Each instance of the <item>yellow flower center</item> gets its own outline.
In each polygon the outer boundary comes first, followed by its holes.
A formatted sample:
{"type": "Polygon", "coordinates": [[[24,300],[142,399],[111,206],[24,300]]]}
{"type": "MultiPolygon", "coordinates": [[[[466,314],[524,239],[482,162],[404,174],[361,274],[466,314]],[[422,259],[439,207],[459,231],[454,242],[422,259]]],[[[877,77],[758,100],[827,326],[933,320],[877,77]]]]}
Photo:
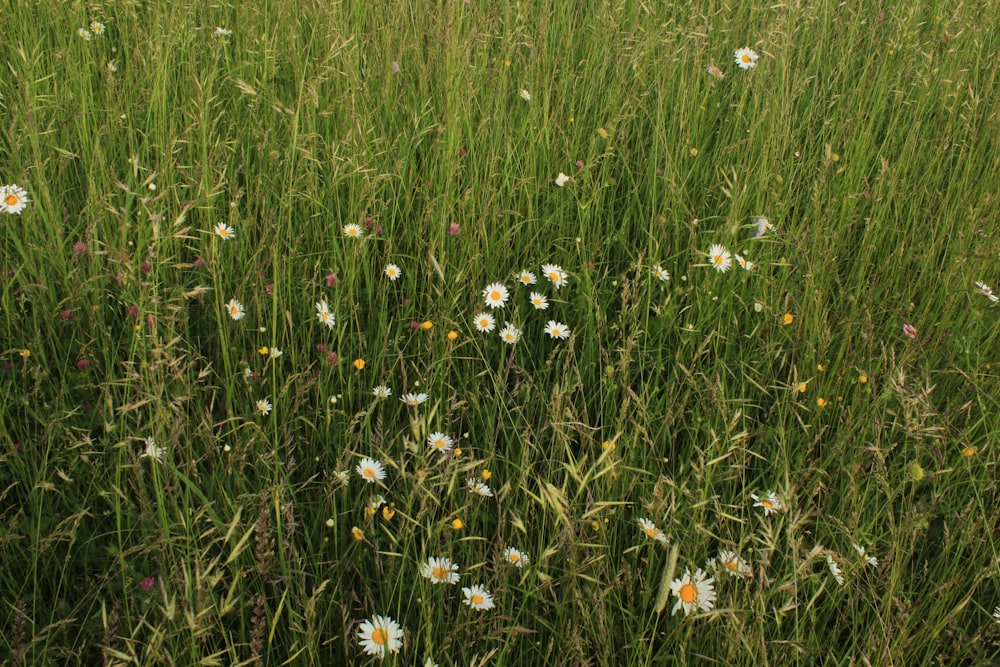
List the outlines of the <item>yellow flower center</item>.
{"type": "Polygon", "coordinates": [[[485,318],[480,320],[480,326],[484,328],[488,327],[489,325],[489,321],[485,318]]]}
{"type": "Polygon", "coordinates": [[[14,194],[8,194],[5,199],[5,204],[8,206],[14,206],[19,203],[19,198],[14,194]]]}
{"type": "Polygon", "coordinates": [[[441,567],[433,568],[432,575],[435,579],[445,579],[448,577],[448,573],[446,569],[441,567]]]}
{"type": "Polygon", "coordinates": [[[366,468],[363,473],[365,477],[370,478],[374,478],[376,473],[374,469],[375,468],[366,468]]]}
{"type": "Polygon", "coordinates": [[[519,562],[520,560],[520,556],[516,553],[510,553],[509,558],[510,562],[515,563],[519,562]]]}
{"type": "Polygon", "coordinates": [[[719,265],[723,264],[724,260],[722,255],[714,255],[712,259],[715,264],[719,265]]]}
{"type": "Polygon", "coordinates": [[[682,601],[686,603],[694,602],[697,598],[697,589],[692,583],[685,583],[679,590],[679,596],[682,601]]]}
{"type": "Polygon", "coordinates": [[[738,570],[738,565],[736,561],[728,561],[723,565],[730,571],[734,572],[738,570]]]}
{"type": "Polygon", "coordinates": [[[445,442],[442,440],[437,440],[434,442],[434,446],[439,449],[443,449],[445,446],[445,442]]]}
{"type": "Polygon", "coordinates": [[[553,282],[558,282],[560,279],[560,275],[556,272],[550,272],[548,275],[549,279],[553,282]]]}
{"type": "Polygon", "coordinates": [[[388,640],[388,633],[384,629],[378,628],[373,631],[371,639],[374,643],[381,645],[387,644],[388,640]]]}
{"type": "Polygon", "coordinates": [[[742,62],[746,63],[750,63],[751,62],[751,58],[749,54],[743,54],[741,57],[742,62]]]}
{"type": "Polygon", "coordinates": [[[501,297],[499,292],[495,290],[491,292],[490,296],[491,300],[498,301],[501,297]]]}
{"type": "Polygon", "coordinates": [[[561,330],[557,328],[554,328],[552,332],[553,336],[555,336],[557,337],[561,335],[561,330]]]}
{"type": "Polygon", "coordinates": [[[760,502],[761,506],[767,509],[773,509],[774,507],[773,503],[766,499],[762,499],[760,502]]]}
{"type": "Polygon", "coordinates": [[[472,603],[476,605],[480,605],[484,603],[484,599],[481,595],[474,594],[471,598],[472,603]]]}
{"type": "Polygon", "coordinates": [[[349,228],[348,231],[348,235],[351,236],[356,236],[358,232],[359,231],[355,228],[349,228]]]}

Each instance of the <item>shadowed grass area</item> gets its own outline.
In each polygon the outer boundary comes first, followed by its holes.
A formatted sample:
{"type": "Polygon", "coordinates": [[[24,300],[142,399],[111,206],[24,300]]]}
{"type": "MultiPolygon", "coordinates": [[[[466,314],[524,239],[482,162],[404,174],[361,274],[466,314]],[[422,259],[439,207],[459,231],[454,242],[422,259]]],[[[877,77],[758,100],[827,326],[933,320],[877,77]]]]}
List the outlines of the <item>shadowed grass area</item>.
{"type": "Polygon", "coordinates": [[[764,8],[713,1],[694,6],[645,2],[373,3],[276,0],[262,3],[13,3],[0,49],[0,186],[27,206],[0,218],[2,357],[0,388],[0,659],[5,664],[379,664],[500,665],[984,665],[998,660],[997,581],[998,304],[998,112],[995,104],[998,4],[912,3],[889,7],[790,2],[764,8]],[[421,573],[431,556],[458,564],[459,584],[435,583],[421,573]],[[483,289],[500,281],[510,295],[501,308],[489,309],[483,289]],[[733,52],[748,46],[760,59],[740,69],[733,52]],[[476,325],[481,312],[494,316],[489,332],[476,325]]]}

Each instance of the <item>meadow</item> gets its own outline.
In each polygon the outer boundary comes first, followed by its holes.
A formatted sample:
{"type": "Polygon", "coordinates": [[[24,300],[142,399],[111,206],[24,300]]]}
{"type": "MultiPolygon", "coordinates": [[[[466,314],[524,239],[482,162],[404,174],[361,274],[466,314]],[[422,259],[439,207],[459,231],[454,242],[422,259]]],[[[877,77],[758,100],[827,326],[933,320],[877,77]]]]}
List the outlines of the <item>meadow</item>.
{"type": "Polygon", "coordinates": [[[997,104],[1000,2],[728,2],[459,0],[404,3],[317,0],[53,2],[14,0],[2,10],[0,97],[0,301],[0,665],[224,665],[984,665],[1000,663],[1000,498],[996,468],[1000,449],[1000,108],[997,104]]]}

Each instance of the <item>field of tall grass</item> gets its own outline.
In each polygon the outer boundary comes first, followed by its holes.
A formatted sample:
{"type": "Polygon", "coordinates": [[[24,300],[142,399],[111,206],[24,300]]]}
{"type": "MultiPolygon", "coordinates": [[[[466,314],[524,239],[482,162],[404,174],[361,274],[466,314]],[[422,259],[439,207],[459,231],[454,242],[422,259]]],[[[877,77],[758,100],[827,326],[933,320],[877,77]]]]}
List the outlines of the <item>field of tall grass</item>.
{"type": "Polygon", "coordinates": [[[1000,663],[1000,489],[1000,305],[1000,118],[998,69],[1000,3],[795,1],[772,4],[635,0],[386,3],[331,0],[50,2],[15,0],[4,7],[0,48],[0,301],[0,665],[216,665],[983,665],[1000,663]]]}

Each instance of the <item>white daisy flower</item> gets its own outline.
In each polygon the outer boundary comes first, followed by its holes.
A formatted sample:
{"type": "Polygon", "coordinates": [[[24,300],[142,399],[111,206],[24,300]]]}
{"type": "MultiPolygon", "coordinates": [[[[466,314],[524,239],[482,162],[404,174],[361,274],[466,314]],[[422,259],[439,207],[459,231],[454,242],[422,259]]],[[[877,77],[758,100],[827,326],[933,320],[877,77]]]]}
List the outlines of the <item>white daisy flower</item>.
{"type": "Polygon", "coordinates": [[[0,187],[0,210],[10,214],[20,214],[26,207],[26,205],[29,201],[26,191],[16,184],[11,184],[0,187]]]}
{"type": "Polygon", "coordinates": [[[552,338],[557,339],[565,339],[569,337],[570,331],[568,327],[564,324],[553,320],[549,320],[543,332],[547,334],[552,338]]]}
{"type": "Polygon", "coordinates": [[[490,284],[483,290],[482,295],[484,298],[486,306],[493,309],[504,307],[509,298],[509,293],[506,287],[502,283],[496,282],[490,284]]]}
{"type": "Polygon", "coordinates": [[[392,393],[392,389],[387,386],[383,385],[377,385],[373,390],[373,395],[378,398],[383,399],[390,397],[392,393]]]}
{"type": "Polygon", "coordinates": [[[733,551],[729,550],[721,550],[716,557],[709,561],[709,567],[716,571],[722,571],[727,572],[733,577],[748,579],[752,577],[752,570],[749,564],[740,555],[733,551]]]}
{"type": "Polygon", "coordinates": [[[358,475],[368,483],[373,483],[385,479],[386,475],[384,466],[381,462],[365,457],[360,462],[355,469],[358,475]]]}
{"type": "Polygon", "coordinates": [[[652,272],[655,278],[660,281],[665,282],[670,280],[669,272],[660,265],[658,263],[652,267],[652,272]]]}
{"type": "Polygon", "coordinates": [[[765,516],[782,511],[784,509],[776,493],[769,491],[761,497],[751,493],[751,497],[754,501],[753,507],[759,507],[764,508],[765,516]]]}
{"type": "Polygon", "coordinates": [[[457,584],[461,578],[458,572],[459,566],[446,557],[430,557],[426,562],[421,565],[420,574],[435,584],[445,583],[450,584],[457,584]]]}
{"type": "Polygon", "coordinates": [[[522,99],[529,102],[531,101],[531,96],[529,92],[525,89],[521,89],[519,94],[522,99]]]}
{"type": "Polygon", "coordinates": [[[220,221],[213,229],[213,233],[225,241],[227,241],[235,238],[235,232],[234,228],[220,221]]]}
{"type": "Polygon", "coordinates": [[[407,406],[416,406],[421,404],[428,400],[428,395],[425,393],[408,393],[401,397],[401,399],[407,406]]]}
{"type": "Polygon", "coordinates": [[[1000,297],[993,293],[992,289],[988,285],[981,281],[976,281],[975,286],[979,292],[988,298],[991,302],[995,303],[1000,302],[1000,297]]]}
{"type": "Polygon", "coordinates": [[[384,272],[386,276],[392,281],[394,282],[401,277],[401,270],[399,266],[392,263],[386,265],[384,272]]]}
{"type": "Polygon", "coordinates": [[[216,27],[214,34],[217,37],[225,37],[232,36],[233,32],[232,30],[220,27],[216,27]]]}
{"type": "Polygon", "coordinates": [[[493,595],[484,587],[480,585],[475,585],[471,587],[463,587],[462,591],[464,596],[463,603],[477,610],[487,610],[495,607],[493,595]]]}
{"type": "Polygon", "coordinates": [[[729,251],[723,246],[719,244],[713,244],[708,252],[712,267],[718,271],[724,273],[728,271],[732,265],[732,257],[729,251]]]}
{"type": "Polygon", "coordinates": [[[505,342],[512,345],[518,342],[521,336],[521,331],[514,326],[513,324],[507,323],[504,328],[500,332],[500,338],[505,342]]]}
{"type": "Polygon", "coordinates": [[[853,543],[853,546],[861,558],[865,560],[868,565],[874,568],[878,568],[878,559],[874,556],[868,555],[865,547],[857,543],[853,543]]]}
{"type": "Polygon", "coordinates": [[[536,284],[537,280],[535,274],[529,271],[521,271],[518,275],[518,280],[523,286],[532,285],[536,284]]]}
{"type": "Polygon", "coordinates": [[[466,483],[468,492],[477,494],[484,497],[493,497],[493,493],[489,486],[483,482],[472,478],[467,478],[466,483]]]}
{"type": "Polygon", "coordinates": [[[530,558],[528,554],[514,547],[507,547],[503,553],[503,558],[506,563],[515,567],[520,568],[527,567],[530,563],[530,558]]]}
{"type": "Polygon", "coordinates": [[[260,412],[262,416],[266,416],[272,411],[273,407],[271,403],[266,399],[261,399],[256,402],[256,409],[260,412]]]}
{"type": "Polygon", "coordinates": [[[334,328],[336,321],[335,316],[329,309],[327,302],[324,300],[315,304],[319,321],[324,324],[330,329],[334,328]]]}
{"type": "Polygon", "coordinates": [[[747,46],[734,51],[734,61],[741,69],[746,70],[754,68],[759,58],[758,54],[747,46]]]}
{"type": "Polygon", "coordinates": [[[667,543],[667,538],[664,532],[656,527],[653,522],[645,518],[638,518],[638,523],[643,532],[650,538],[663,543],[667,543]]]}
{"type": "Polygon", "coordinates": [[[380,659],[384,659],[387,653],[398,653],[402,647],[404,639],[404,631],[401,626],[389,617],[385,616],[374,615],[370,621],[366,620],[361,623],[358,633],[359,644],[368,655],[378,656],[380,659]]]}
{"type": "Polygon", "coordinates": [[[755,268],[755,264],[746,259],[739,254],[735,254],[734,257],[736,261],[741,267],[747,271],[751,271],[755,268]]]}
{"type": "Polygon", "coordinates": [[[547,297],[537,292],[532,292],[528,298],[535,309],[544,310],[548,308],[549,304],[547,297]]]}
{"type": "Polygon", "coordinates": [[[363,235],[363,231],[361,227],[355,223],[351,223],[344,226],[343,231],[344,236],[355,239],[361,239],[363,235]]]}
{"type": "Polygon", "coordinates": [[[842,586],[846,583],[842,573],[841,569],[832,556],[829,552],[826,556],[827,565],[832,575],[839,585],[842,586]]]}
{"type": "Polygon", "coordinates": [[[92,37],[92,33],[85,28],[79,28],[77,31],[78,36],[82,38],[86,41],[91,41],[92,37]]]}
{"type": "Polygon", "coordinates": [[[242,319],[245,315],[244,305],[234,298],[229,301],[226,305],[226,311],[233,320],[237,321],[242,319]]]}
{"type": "Polygon", "coordinates": [[[485,333],[491,332],[495,327],[495,319],[490,313],[480,313],[475,316],[474,321],[475,328],[479,331],[485,333]]]}
{"type": "Polygon", "coordinates": [[[682,577],[672,581],[670,587],[673,594],[677,597],[677,601],[672,609],[671,614],[675,614],[683,606],[685,616],[693,612],[702,611],[710,611],[714,606],[716,595],[713,584],[714,578],[706,578],[706,573],[699,568],[693,576],[688,568],[682,577]]]}
{"type": "Polygon", "coordinates": [[[566,284],[568,276],[561,266],[553,264],[544,264],[541,268],[542,272],[552,283],[555,288],[558,289],[566,284]]]}
{"type": "Polygon", "coordinates": [[[161,447],[156,446],[154,439],[152,436],[144,438],[145,449],[140,458],[145,458],[147,457],[154,458],[162,464],[164,460],[165,449],[161,447]]]}
{"type": "Polygon", "coordinates": [[[438,452],[445,453],[452,450],[453,446],[453,439],[447,435],[441,432],[433,432],[428,437],[428,444],[438,452]]]}

